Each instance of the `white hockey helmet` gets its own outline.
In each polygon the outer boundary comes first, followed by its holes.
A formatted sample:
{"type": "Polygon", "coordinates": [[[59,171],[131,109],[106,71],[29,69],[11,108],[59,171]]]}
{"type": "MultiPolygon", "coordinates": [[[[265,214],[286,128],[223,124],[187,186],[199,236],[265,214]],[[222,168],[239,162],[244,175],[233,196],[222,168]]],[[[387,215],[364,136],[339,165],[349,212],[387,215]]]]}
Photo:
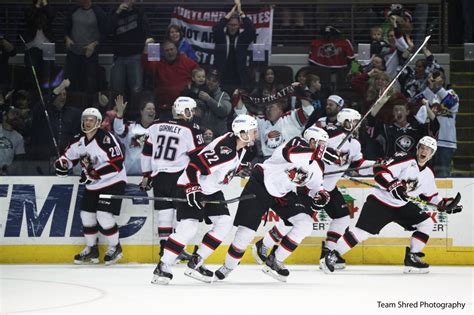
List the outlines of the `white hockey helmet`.
{"type": "Polygon", "coordinates": [[[100,112],[97,108],[89,107],[91,108],[87,108],[82,112],[81,119],[81,129],[84,133],[88,133],[100,128],[102,121],[102,116],[100,112]],[[96,124],[93,129],[87,130],[86,130],[84,125],[84,121],[87,116],[91,116],[96,117],[97,121],[96,120],[96,124]]]}
{"type": "Polygon", "coordinates": [[[429,158],[431,159],[434,155],[437,150],[437,140],[429,136],[423,136],[419,141],[417,145],[417,150],[421,144],[426,146],[432,149],[432,153],[429,158]]]}
{"type": "Polygon", "coordinates": [[[197,106],[196,101],[192,98],[183,96],[179,96],[175,101],[173,105],[172,111],[175,118],[179,115],[181,115],[186,119],[190,120],[193,116],[193,111],[197,106]],[[186,109],[189,111],[187,115],[186,113],[186,109]]]}
{"type": "Polygon", "coordinates": [[[337,115],[337,120],[341,127],[348,131],[352,131],[356,124],[354,121],[360,121],[361,117],[360,113],[356,110],[349,108],[344,108],[340,110],[340,111],[337,115]],[[349,124],[346,123],[346,121],[349,121],[349,124]]]}
{"type": "Polygon", "coordinates": [[[315,141],[315,146],[317,154],[316,155],[318,159],[321,159],[326,149],[329,138],[328,134],[327,133],[324,129],[317,127],[314,125],[305,130],[303,134],[303,138],[310,143],[312,139],[313,140],[315,141]]]}
{"type": "Polygon", "coordinates": [[[256,139],[252,139],[249,137],[246,139],[241,138],[241,132],[245,133],[249,136],[249,130],[250,131],[258,128],[257,120],[253,117],[249,115],[243,114],[241,114],[236,117],[233,121],[232,126],[232,130],[235,136],[236,136],[241,140],[244,142],[252,142],[256,139]]]}

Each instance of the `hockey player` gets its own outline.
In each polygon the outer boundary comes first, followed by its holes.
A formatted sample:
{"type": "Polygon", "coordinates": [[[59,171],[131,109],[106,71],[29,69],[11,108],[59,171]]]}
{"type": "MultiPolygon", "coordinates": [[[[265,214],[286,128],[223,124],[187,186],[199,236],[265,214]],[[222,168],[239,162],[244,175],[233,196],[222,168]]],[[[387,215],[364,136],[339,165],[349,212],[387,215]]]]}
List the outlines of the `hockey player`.
{"type": "MultiPolygon", "coordinates": [[[[202,133],[199,126],[190,122],[194,115],[194,111],[196,107],[196,102],[191,97],[178,97],[174,102],[172,110],[174,119],[170,120],[157,120],[152,123],[147,130],[148,136],[144,143],[141,160],[141,168],[143,172],[143,179],[139,186],[143,190],[148,191],[153,187],[154,197],[176,197],[176,184],[183,171],[187,166],[190,160],[189,156],[203,148],[204,140],[202,133]]],[[[176,210],[174,204],[168,201],[154,201],[154,207],[157,218],[158,232],[160,247],[160,257],[162,256],[164,245],[169,236],[173,233],[174,222],[176,218],[176,210]]],[[[189,260],[192,257],[187,252],[183,251],[179,259],[189,260]]]]}
{"type": "MultiPolygon", "coordinates": [[[[361,146],[357,138],[357,130],[352,131],[362,117],[355,109],[343,108],[337,113],[337,124],[325,124],[325,131],[329,134],[328,148],[336,149],[349,132],[353,132],[353,135],[343,145],[340,149],[340,157],[336,163],[325,163],[325,172],[331,172],[340,171],[340,173],[332,174],[324,176],[323,186],[330,196],[330,201],[324,208],[325,211],[332,220],[328,228],[326,241],[322,242],[321,260],[329,251],[334,249],[338,240],[349,225],[351,215],[350,210],[336,184],[348,168],[356,168],[363,167],[359,172],[360,175],[372,175],[373,173],[371,166],[376,162],[364,160],[361,151],[361,146]]],[[[252,249],[253,254],[258,263],[265,261],[268,249],[273,247],[275,243],[279,242],[289,229],[281,221],[275,227],[265,234],[264,238],[255,243],[252,249]]],[[[338,257],[336,269],[341,269],[345,268],[345,261],[342,257],[338,257]]]]}
{"type": "Polygon", "coordinates": [[[421,260],[424,255],[421,251],[427,243],[434,224],[431,218],[426,212],[422,212],[414,203],[410,201],[410,197],[419,197],[437,205],[448,213],[455,213],[461,211],[462,207],[457,205],[452,198],[440,198],[437,193],[433,171],[426,165],[433,156],[437,148],[436,140],[426,135],[417,144],[416,157],[403,152],[396,153],[391,159],[374,167],[375,181],[381,189],[374,189],[365,202],[355,227],[348,228],[338,241],[334,250],[328,253],[325,258],[321,259],[320,265],[326,273],[333,272],[338,255],[343,255],[359,243],[365,240],[371,235],[378,234],[382,228],[392,221],[413,232],[410,242],[410,247],[406,248],[404,263],[405,267],[404,273],[427,273],[429,265],[421,260]]]}
{"type": "Polygon", "coordinates": [[[140,120],[124,122],[123,117],[127,104],[124,100],[122,95],[118,95],[115,101],[117,110],[117,114],[113,121],[113,130],[119,141],[121,141],[124,147],[125,159],[125,163],[124,163],[127,175],[141,175],[142,173],[140,160],[145,139],[147,135],[147,128],[151,125],[155,118],[155,107],[153,102],[149,101],[143,102],[140,106],[140,120]]]}
{"type": "Polygon", "coordinates": [[[80,182],[86,185],[81,203],[81,217],[86,245],[83,251],[74,257],[74,263],[79,264],[89,262],[99,264],[99,255],[97,240],[99,230],[108,240],[108,248],[104,257],[104,261],[106,265],[112,264],[122,258],[122,250],[119,240],[119,230],[114,216],[119,216],[121,208],[121,200],[100,199],[99,194],[123,194],[127,180],[126,174],[123,165],[124,158],[118,142],[112,134],[99,128],[102,121],[102,116],[96,108],[88,108],[83,111],[81,121],[81,127],[83,134],[76,136],[65,150],[63,154],[55,163],[56,175],[61,177],[67,176],[68,172],[77,162],[81,162],[82,170],[80,182]]]}
{"type": "Polygon", "coordinates": [[[237,115],[232,124],[232,131],[225,134],[215,139],[198,153],[192,155],[188,166],[178,180],[177,196],[186,198],[188,203],[178,203],[177,214],[178,223],[175,232],[168,239],[164,248],[164,253],[154,271],[153,284],[166,284],[174,277],[170,267],[178,256],[195,235],[200,221],[212,222],[213,226],[211,230],[205,234],[199,248],[194,254],[188,265],[185,275],[206,282],[213,282],[213,272],[207,269],[203,264],[205,259],[212,254],[232,228],[232,220],[226,204],[208,204],[205,200],[224,200],[222,188],[229,183],[238,170],[240,165],[246,154],[246,147],[253,145],[258,135],[257,122],[254,118],[248,115],[237,115]]]}
{"type": "Polygon", "coordinates": [[[219,280],[225,279],[231,271],[237,267],[247,247],[253,239],[263,215],[271,208],[291,227],[287,234],[281,241],[280,246],[274,248],[266,260],[263,272],[280,281],[285,282],[290,273],[282,262],[294,251],[304,238],[310,234],[313,228],[312,207],[320,208],[325,206],[329,200],[329,194],[322,188],[322,180],[324,167],[321,161],[326,149],[328,135],[322,128],[310,127],[304,133],[303,137],[295,137],[276,149],[270,158],[262,164],[257,164],[254,168],[250,178],[241,195],[255,194],[256,198],[239,202],[238,208],[234,222],[237,230],[229,249],[224,264],[215,273],[219,280]],[[305,186],[310,188],[309,192],[295,194],[296,188],[305,186]]]}

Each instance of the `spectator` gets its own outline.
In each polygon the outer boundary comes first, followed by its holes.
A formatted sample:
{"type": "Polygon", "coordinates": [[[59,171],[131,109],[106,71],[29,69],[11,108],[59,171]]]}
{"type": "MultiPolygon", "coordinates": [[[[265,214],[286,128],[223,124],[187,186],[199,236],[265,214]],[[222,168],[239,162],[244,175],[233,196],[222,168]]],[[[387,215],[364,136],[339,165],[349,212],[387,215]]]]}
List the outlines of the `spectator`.
{"type": "Polygon", "coordinates": [[[412,154],[416,153],[416,145],[421,138],[428,135],[432,136],[438,133],[439,127],[439,123],[435,115],[428,106],[428,102],[419,109],[420,115],[423,111],[427,114],[420,122],[415,119],[409,119],[409,110],[408,103],[398,100],[394,103],[393,110],[394,121],[391,123],[383,123],[375,118],[378,112],[388,98],[385,97],[375,105],[371,113],[368,117],[367,128],[369,135],[376,145],[370,153],[375,155],[367,158],[371,159],[392,157],[396,152],[400,151],[412,154]],[[429,123],[425,123],[427,117],[429,123]]]}
{"type": "Polygon", "coordinates": [[[181,26],[175,25],[170,25],[167,30],[165,36],[166,39],[172,41],[177,46],[179,53],[183,53],[184,54],[189,58],[197,62],[199,61],[197,56],[192,47],[184,37],[184,36],[180,27],[181,26]]]}
{"type": "Polygon", "coordinates": [[[202,90],[199,92],[197,102],[197,109],[195,117],[196,122],[204,129],[208,128],[212,130],[215,137],[222,135],[228,131],[227,126],[227,118],[231,111],[232,107],[229,94],[220,88],[220,77],[217,69],[213,69],[208,71],[206,79],[206,91],[202,90]]]}
{"type": "Polygon", "coordinates": [[[341,32],[333,26],[326,26],[324,29],[322,38],[313,40],[311,44],[310,52],[308,61],[317,68],[317,71],[323,85],[332,86],[332,90],[335,90],[337,85],[342,85],[346,77],[350,70],[350,66],[354,58],[353,47],[349,40],[341,37],[341,32]],[[336,74],[336,78],[331,79],[331,74],[336,74]]]}
{"type": "MultiPolygon", "coordinates": [[[[276,93],[280,89],[284,87],[275,84],[275,73],[273,67],[268,67],[261,73],[258,85],[251,93],[250,96],[252,97],[256,97],[260,98],[267,97],[276,93]]],[[[265,109],[263,105],[258,108],[258,115],[263,114],[265,109]]]]}
{"type": "Polygon", "coordinates": [[[67,104],[67,88],[69,84],[68,80],[64,80],[58,87],[54,89],[51,98],[52,100],[50,105],[46,105],[49,118],[48,124],[43,106],[40,102],[33,108],[32,119],[31,152],[31,158],[37,160],[48,160],[56,155],[56,149],[53,144],[52,137],[56,139],[60,152],[62,152],[75,135],[79,134],[81,130],[80,126],[81,122],[81,111],[67,104]],[[50,130],[49,122],[53,132],[53,136],[50,130]]]}
{"type": "Polygon", "coordinates": [[[15,46],[11,43],[0,33],[0,73],[3,73],[0,76],[0,86],[11,86],[10,73],[8,65],[8,61],[10,57],[16,56],[16,51],[15,46]]]}
{"type": "Polygon", "coordinates": [[[382,27],[378,26],[375,26],[371,28],[371,43],[370,52],[371,56],[375,54],[384,56],[391,52],[393,52],[394,49],[390,46],[391,45],[384,40],[383,39],[383,31],[382,27]]]}
{"type": "Polygon", "coordinates": [[[434,158],[435,173],[437,177],[448,177],[451,173],[451,166],[452,158],[457,147],[456,126],[456,118],[459,108],[459,99],[456,93],[451,89],[445,89],[444,84],[444,74],[438,70],[434,70],[428,77],[427,81],[428,83],[424,91],[414,98],[419,101],[423,99],[427,99],[433,111],[437,116],[440,126],[438,141],[438,149],[434,158]]]}
{"type": "Polygon", "coordinates": [[[185,96],[190,97],[196,100],[199,98],[199,93],[207,88],[206,85],[206,72],[203,68],[197,67],[192,70],[192,81],[181,94],[181,96],[185,96]]]}
{"type": "Polygon", "coordinates": [[[79,5],[73,8],[67,15],[65,24],[66,30],[65,42],[67,51],[66,62],[66,76],[71,82],[70,90],[92,93],[98,91],[98,57],[97,46],[101,40],[105,39],[107,24],[107,16],[99,6],[92,4],[92,0],[77,0],[79,5]]]}
{"type": "MultiPolygon", "coordinates": [[[[273,103],[266,105],[265,118],[256,117],[258,124],[259,138],[263,159],[270,157],[274,150],[281,144],[296,136],[300,135],[304,128],[306,122],[308,118],[314,110],[314,108],[309,101],[302,99],[302,108],[292,110],[285,113],[283,110],[285,106],[284,102],[273,103]]],[[[241,99],[234,110],[237,115],[247,113],[247,109],[241,99]]]]}
{"type": "Polygon", "coordinates": [[[15,93],[15,100],[14,104],[15,108],[19,110],[20,120],[19,118],[19,123],[15,129],[22,135],[26,145],[28,146],[31,135],[32,129],[31,131],[32,121],[31,102],[31,98],[28,92],[24,90],[20,90],[15,93]]]}
{"type": "Polygon", "coordinates": [[[191,75],[194,68],[198,67],[197,63],[183,54],[179,54],[176,46],[173,42],[166,40],[162,45],[164,53],[163,58],[159,61],[148,61],[148,57],[147,46],[145,45],[144,53],[142,56],[142,64],[145,70],[151,73],[154,78],[156,101],[158,105],[159,113],[158,111],[159,117],[163,119],[172,118],[171,107],[176,99],[191,80],[191,75]]]}
{"type": "Polygon", "coordinates": [[[124,95],[127,87],[130,93],[138,93],[142,90],[143,82],[143,71],[141,63],[141,53],[143,50],[144,43],[150,36],[149,26],[146,16],[139,7],[135,4],[135,0],[123,0],[117,8],[112,10],[109,15],[108,33],[111,35],[113,44],[114,64],[111,70],[111,78],[110,83],[112,90],[124,95]]]}
{"type": "MultiPolygon", "coordinates": [[[[28,69],[32,64],[38,73],[39,82],[49,82],[47,66],[43,61],[43,43],[53,43],[52,24],[54,17],[54,13],[53,8],[49,5],[47,0],[33,0],[33,4],[25,14],[25,31],[23,35],[26,42],[26,46],[27,50],[25,51],[24,62],[28,69]]],[[[30,82],[27,87],[35,87],[35,82],[30,82]]],[[[49,64],[50,68],[51,72],[52,64],[49,64]]],[[[31,80],[32,75],[27,78],[31,80]]]]}
{"type": "Polygon", "coordinates": [[[116,116],[113,122],[113,131],[118,136],[118,140],[124,145],[125,165],[124,163],[127,175],[142,175],[141,164],[141,155],[145,139],[147,135],[147,129],[155,119],[155,107],[152,101],[150,100],[142,102],[140,109],[140,118],[137,122],[131,121],[124,123],[124,113],[127,106],[127,102],[124,102],[123,95],[118,95],[115,101],[117,112],[116,116]]]}
{"type": "Polygon", "coordinates": [[[11,175],[16,173],[11,170],[13,162],[25,157],[25,153],[23,137],[15,129],[21,122],[20,113],[18,109],[13,108],[9,108],[1,113],[0,136],[0,175],[11,175]]]}
{"type": "Polygon", "coordinates": [[[254,25],[241,9],[240,2],[233,7],[231,11],[216,24],[213,28],[213,33],[215,44],[215,57],[214,64],[218,66],[218,71],[223,74],[222,83],[223,88],[231,92],[247,83],[247,70],[246,63],[248,46],[256,39],[256,30],[254,25]],[[242,21],[244,30],[240,34],[240,22],[242,21]]]}
{"type": "Polygon", "coordinates": [[[204,144],[206,145],[212,142],[215,138],[213,131],[211,129],[207,128],[208,129],[205,129],[203,134],[204,144]]]}
{"type": "Polygon", "coordinates": [[[305,125],[308,127],[312,126],[315,123],[317,127],[326,129],[327,126],[335,126],[337,123],[337,115],[344,106],[344,100],[340,96],[336,95],[331,95],[327,98],[326,103],[325,111],[326,117],[318,116],[320,117],[314,115],[314,111],[308,120],[308,123],[305,125]]]}

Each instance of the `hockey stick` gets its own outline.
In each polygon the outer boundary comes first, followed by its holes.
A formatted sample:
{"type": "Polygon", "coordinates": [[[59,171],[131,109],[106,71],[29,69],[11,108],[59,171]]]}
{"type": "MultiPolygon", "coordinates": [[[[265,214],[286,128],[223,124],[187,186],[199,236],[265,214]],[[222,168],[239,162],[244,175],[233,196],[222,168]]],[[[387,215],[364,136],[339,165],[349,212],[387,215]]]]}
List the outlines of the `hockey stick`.
{"type": "Polygon", "coordinates": [[[21,35],[18,35],[21,40],[25,46],[26,50],[25,49],[25,54],[27,54],[31,65],[31,69],[33,74],[34,80],[35,78],[36,87],[38,91],[45,115],[49,129],[56,152],[58,158],[60,157],[60,153],[58,145],[53,131],[51,122],[47,109],[41,89],[37,76],[35,68],[33,64],[31,56],[27,49],[26,43],[24,39],[21,35]]]}
{"type": "Polygon", "coordinates": [[[356,125],[345,137],[338,146],[336,150],[340,150],[344,144],[360,126],[361,124],[368,116],[372,111],[375,105],[387,94],[390,89],[395,83],[403,72],[414,59],[416,56],[427,43],[431,37],[431,29],[428,36],[426,36],[423,42],[407,61],[397,74],[390,82],[379,96],[372,106],[367,112],[359,121],[356,125]]]}
{"type": "Polygon", "coordinates": [[[375,163],[374,165],[360,167],[358,168],[348,168],[344,170],[333,171],[324,173],[323,175],[330,175],[335,174],[348,172],[362,170],[362,169],[366,169],[374,167],[375,163]]]}
{"type": "MultiPolygon", "coordinates": [[[[177,202],[188,202],[187,198],[167,197],[158,197],[140,196],[120,195],[100,194],[98,198],[107,199],[120,199],[143,200],[162,201],[177,202]]],[[[207,200],[209,201],[204,200],[203,203],[212,204],[227,204],[255,198],[257,196],[253,194],[245,195],[225,200],[207,200]]]]}
{"type": "MultiPolygon", "coordinates": [[[[426,201],[418,197],[415,197],[407,196],[409,200],[415,203],[421,204],[437,208],[438,209],[444,211],[446,210],[445,207],[432,203],[426,201]]],[[[352,177],[346,176],[343,177],[354,182],[362,184],[383,191],[388,192],[388,191],[378,186],[352,177]]]]}

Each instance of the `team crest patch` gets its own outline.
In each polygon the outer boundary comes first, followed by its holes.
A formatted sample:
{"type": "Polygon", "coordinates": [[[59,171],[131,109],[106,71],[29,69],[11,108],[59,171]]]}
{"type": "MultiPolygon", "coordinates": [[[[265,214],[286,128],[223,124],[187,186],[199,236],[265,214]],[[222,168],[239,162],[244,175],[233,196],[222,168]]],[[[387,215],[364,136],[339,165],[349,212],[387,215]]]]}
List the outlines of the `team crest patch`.
{"type": "Polygon", "coordinates": [[[111,142],[111,138],[109,136],[105,136],[103,140],[103,144],[110,144],[111,142]]]}
{"type": "Polygon", "coordinates": [[[220,182],[220,184],[224,184],[227,185],[233,178],[235,174],[235,170],[230,170],[225,176],[222,182],[220,182]]]}
{"type": "Polygon", "coordinates": [[[287,174],[289,179],[294,183],[299,186],[301,186],[305,184],[309,181],[311,177],[308,173],[308,172],[303,169],[299,168],[291,168],[293,169],[286,170],[286,174],[287,174]]]}
{"type": "Polygon", "coordinates": [[[409,152],[414,145],[415,143],[414,139],[410,136],[406,135],[402,135],[395,141],[397,149],[396,151],[402,151],[409,152]]]}
{"type": "Polygon", "coordinates": [[[402,181],[406,188],[407,188],[407,192],[413,191],[417,188],[418,184],[418,179],[407,179],[402,181]]]}
{"type": "Polygon", "coordinates": [[[222,146],[220,149],[220,154],[230,155],[228,154],[232,153],[232,149],[230,149],[230,148],[226,146],[222,146]]]}

